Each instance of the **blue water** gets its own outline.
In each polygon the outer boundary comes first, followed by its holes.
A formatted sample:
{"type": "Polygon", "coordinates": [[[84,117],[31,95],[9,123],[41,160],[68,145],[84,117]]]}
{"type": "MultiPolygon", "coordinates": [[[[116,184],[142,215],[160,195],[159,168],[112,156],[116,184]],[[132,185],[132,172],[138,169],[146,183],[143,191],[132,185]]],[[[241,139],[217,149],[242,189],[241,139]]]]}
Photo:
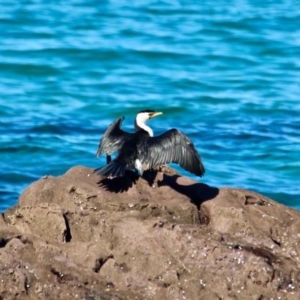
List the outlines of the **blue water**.
{"type": "Polygon", "coordinates": [[[151,108],[165,113],[149,122],[157,135],[174,126],[187,134],[194,142],[202,158],[207,171],[203,178],[197,178],[177,167],[181,173],[213,186],[240,187],[256,191],[295,208],[300,207],[300,1],[197,1],[143,1],[106,1],[72,0],[66,1],[16,0],[0,2],[0,180],[0,212],[15,204],[21,192],[30,184],[44,175],[61,175],[74,165],[83,165],[94,168],[105,164],[105,157],[96,160],[95,155],[100,137],[110,123],[122,115],[126,116],[124,128],[132,132],[134,116],[141,109],[151,108]]]}

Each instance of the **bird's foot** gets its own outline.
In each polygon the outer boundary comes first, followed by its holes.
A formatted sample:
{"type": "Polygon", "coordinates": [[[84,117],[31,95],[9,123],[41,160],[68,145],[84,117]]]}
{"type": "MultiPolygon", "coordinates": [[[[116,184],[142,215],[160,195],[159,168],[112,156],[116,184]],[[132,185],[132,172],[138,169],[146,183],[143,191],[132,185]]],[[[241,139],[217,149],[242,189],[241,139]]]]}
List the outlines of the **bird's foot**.
{"type": "Polygon", "coordinates": [[[106,161],[108,165],[111,161],[111,155],[107,155],[106,157],[106,161]]]}

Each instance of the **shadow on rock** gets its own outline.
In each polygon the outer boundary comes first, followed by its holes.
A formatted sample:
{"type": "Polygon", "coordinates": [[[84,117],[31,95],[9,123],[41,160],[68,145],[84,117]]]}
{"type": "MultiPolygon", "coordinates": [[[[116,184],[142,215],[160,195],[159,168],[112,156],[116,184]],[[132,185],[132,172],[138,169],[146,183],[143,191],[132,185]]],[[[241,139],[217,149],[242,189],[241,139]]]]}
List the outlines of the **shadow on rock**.
{"type": "Polygon", "coordinates": [[[148,169],[150,170],[145,170],[143,173],[142,178],[146,180],[149,185],[149,186],[153,186],[154,183],[158,173],[158,170],[154,169],[148,169]]]}
{"type": "Polygon", "coordinates": [[[187,184],[188,185],[178,183],[178,179],[182,178],[181,176],[177,175],[171,175],[163,174],[163,179],[157,182],[158,186],[168,186],[170,187],[179,193],[185,195],[191,199],[191,203],[195,204],[199,210],[201,205],[201,204],[206,201],[215,198],[219,193],[219,189],[214,187],[211,187],[205,184],[201,183],[187,184]]]}
{"type": "Polygon", "coordinates": [[[111,178],[113,179],[105,178],[100,180],[97,184],[108,191],[116,193],[121,193],[126,191],[134,185],[132,184],[136,184],[136,183],[139,178],[138,174],[135,173],[131,171],[126,171],[125,175],[121,177],[111,178]]]}

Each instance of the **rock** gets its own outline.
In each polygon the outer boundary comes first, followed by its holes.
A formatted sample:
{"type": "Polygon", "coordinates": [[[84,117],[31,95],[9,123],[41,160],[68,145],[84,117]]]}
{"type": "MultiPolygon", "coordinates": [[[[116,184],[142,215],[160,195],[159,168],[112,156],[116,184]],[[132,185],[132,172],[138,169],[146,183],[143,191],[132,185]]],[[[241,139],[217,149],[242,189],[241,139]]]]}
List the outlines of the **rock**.
{"type": "Polygon", "coordinates": [[[180,176],[169,168],[147,173],[145,178],[136,178],[129,172],[126,177],[110,180],[99,177],[90,168],[74,167],[61,177],[45,177],[30,185],[20,197],[17,205],[7,210],[0,218],[0,299],[84,299],[88,300],[105,299],[228,299],[300,299],[300,269],[299,258],[300,226],[300,213],[263,196],[247,190],[211,187],[180,176]]]}

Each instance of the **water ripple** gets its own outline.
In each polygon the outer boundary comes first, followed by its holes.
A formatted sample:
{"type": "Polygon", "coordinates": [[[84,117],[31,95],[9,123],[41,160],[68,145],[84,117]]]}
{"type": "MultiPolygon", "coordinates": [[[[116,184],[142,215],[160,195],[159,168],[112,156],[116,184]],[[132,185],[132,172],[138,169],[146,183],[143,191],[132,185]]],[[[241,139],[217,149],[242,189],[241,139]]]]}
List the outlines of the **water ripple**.
{"type": "MultiPolygon", "coordinates": [[[[299,161],[300,141],[299,137],[300,121],[299,81],[300,55],[300,4],[290,0],[260,3],[234,1],[230,6],[225,0],[213,6],[208,2],[200,3],[185,3],[178,1],[129,1],[106,2],[77,0],[48,2],[36,0],[23,2],[0,1],[0,26],[1,34],[0,57],[0,140],[1,144],[0,183],[0,211],[16,203],[18,196],[27,185],[44,175],[60,175],[74,165],[97,167],[105,163],[105,157],[95,160],[95,154],[101,134],[114,119],[125,115],[124,129],[133,131],[133,120],[137,111],[147,108],[162,110],[164,114],[150,123],[157,135],[171,128],[179,128],[193,140],[202,157],[207,170],[206,176],[200,180],[210,185],[242,187],[255,190],[288,205],[300,208],[299,161]]],[[[199,180],[175,165],[183,174],[199,180]]]]}

